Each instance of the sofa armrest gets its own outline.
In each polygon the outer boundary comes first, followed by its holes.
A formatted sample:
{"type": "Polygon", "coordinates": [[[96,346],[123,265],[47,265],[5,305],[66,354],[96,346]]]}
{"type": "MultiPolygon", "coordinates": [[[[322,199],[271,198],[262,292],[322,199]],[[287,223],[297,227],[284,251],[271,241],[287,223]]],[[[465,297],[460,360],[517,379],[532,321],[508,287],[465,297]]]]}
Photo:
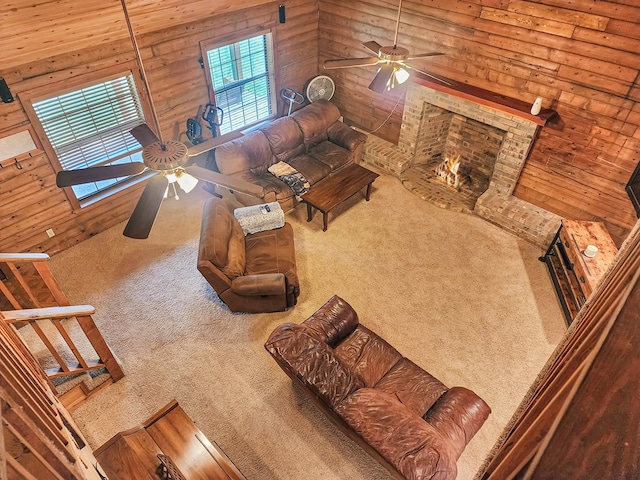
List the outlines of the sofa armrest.
{"type": "Polygon", "coordinates": [[[269,295],[284,295],[286,292],[286,279],[284,273],[269,273],[267,274],[261,274],[241,276],[234,279],[231,284],[231,288],[236,294],[246,296],[269,295]]]}
{"type": "Polygon", "coordinates": [[[486,420],[491,412],[490,408],[477,394],[463,387],[452,387],[440,397],[436,403],[427,411],[423,418],[437,429],[450,440],[452,445],[457,449],[457,459],[461,455],[464,449],[486,420]]]}
{"type": "Polygon", "coordinates": [[[266,349],[288,375],[302,383],[315,397],[319,399],[326,405],[333,408],[340,403],[352,393],[363,386],[362,382],[346,368],[327,345],[322,341],[308,334],[302,326],[288,323],[279,326],[271,333],[265,345],[266,349]]]}
{"type": "Polygon", "coordinates": [[[366,135],[351,128],[342,122],[336,122],[327,129],[328,140],[352,152],[354,151],[368,139],[366,135]]]}
{"type": "Polygon", "coordinates": [[[353,308],[345,301],[336,295],[334,295],[310,317],[302,323],[312,336],[325,342],[333,348],[344,338],[353,332],[359,323],[357,314],[353,308]]]}
{"type": "Polygon", "coordinates": [[[420,480],[454,480],[457,475],[455,451],[448,438],[418,415],[403,404],[392,394],[373,388],[362,388],[350,395],[336,407],[335,411],[359,436],[407,479],[420,480]]]}

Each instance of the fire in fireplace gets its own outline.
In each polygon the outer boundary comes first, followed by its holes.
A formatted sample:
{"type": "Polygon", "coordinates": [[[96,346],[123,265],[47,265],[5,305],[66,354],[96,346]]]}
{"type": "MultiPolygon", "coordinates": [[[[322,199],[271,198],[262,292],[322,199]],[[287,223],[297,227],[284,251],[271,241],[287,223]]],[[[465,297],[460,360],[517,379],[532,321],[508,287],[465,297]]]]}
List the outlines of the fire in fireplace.
{"type": "Polygon", "coordinates": [[[448,157],[435,168],[436,179],[455,189],[456,191],[460,191],[461,187],[468,184],[471,184],[471,167],[461,167],[460,154],[454,157],[448,157]]]}

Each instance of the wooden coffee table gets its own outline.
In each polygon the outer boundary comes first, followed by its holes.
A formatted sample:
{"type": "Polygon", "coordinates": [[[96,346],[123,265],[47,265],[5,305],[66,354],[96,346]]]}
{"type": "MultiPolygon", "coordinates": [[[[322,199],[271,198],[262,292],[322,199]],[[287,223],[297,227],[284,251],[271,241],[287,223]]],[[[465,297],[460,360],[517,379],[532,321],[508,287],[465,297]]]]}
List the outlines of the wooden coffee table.
{"type": "Polygon", "coordinates": [[[371,184],[379,175],[357,164],[351,164],[315,185],[306,193],[302,195],[301,200],[307,204],[307,221],[310,222],[313,216],[313,207],[323,213],[323,231],[327,231],[328,221],[328,213],[339,204],[346,200],[366,186],[365,198],[368,202],[370,198],[371,184]]]}

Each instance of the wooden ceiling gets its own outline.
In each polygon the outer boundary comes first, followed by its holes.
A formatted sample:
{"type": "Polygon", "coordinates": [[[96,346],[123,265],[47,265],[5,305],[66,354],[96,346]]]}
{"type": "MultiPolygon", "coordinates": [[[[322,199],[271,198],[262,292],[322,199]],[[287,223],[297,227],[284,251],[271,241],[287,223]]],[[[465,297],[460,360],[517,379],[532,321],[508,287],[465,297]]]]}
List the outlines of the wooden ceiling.
{"type": "MultiPolygon", "coordinates": [[[[71,0],[11,0],[0,11],[0,23],[3,27],[3,51],[2,70],[8,69],[61,54],[70,53],[81,49],[101,46],[129,36],[120,0],[83,1],[71,0]]],[[[271,3],[273,0],[228,0],[222,1],[200,0],[128,0],[126,4],[134,31],[138,35],[181,25],[248,7],[271,3]]]]}

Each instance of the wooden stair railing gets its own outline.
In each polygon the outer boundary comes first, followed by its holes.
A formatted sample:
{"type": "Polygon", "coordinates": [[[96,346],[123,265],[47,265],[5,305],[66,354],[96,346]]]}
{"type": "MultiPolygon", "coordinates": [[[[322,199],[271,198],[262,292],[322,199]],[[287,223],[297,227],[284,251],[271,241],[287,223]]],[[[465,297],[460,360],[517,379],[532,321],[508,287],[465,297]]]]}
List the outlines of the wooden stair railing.
{"type": "Polygon", "coordinates": [[[41,253],[13,254],[0,253],[0,309],[5,322],[13,324],[18,329],[29,324],[58,366],[45,370],[51,387],[66,407],[71,408],[88,396],[91,392],[83,382],[61,395],[53,384],[52,379],[103,369],[110,376],[101,386],[105,386],[122,378],[124,373],[97,327],[92,317],[96,310],[90,305],[72,306],[55,279],[47,264],[49,256],[41,253]],[[85,359],[67,329],[67,319],[75,319],[99,359],[95,360],[85,359]],[[76,359],[73,363],[65,361],[63,353],[56,347],[56,343],[63,343],[76,359]],[[63,342],[57,342],[46,333],[43,322],[49,321],[63,342]]]}
{"type": "Polygon", "coordinates": [[[68,412],[51,389],[46,375],[21,338],[0,312],[0,479],[41,479],[98,480],[102,478],[96,470],[96,459],[68,412]]]}

